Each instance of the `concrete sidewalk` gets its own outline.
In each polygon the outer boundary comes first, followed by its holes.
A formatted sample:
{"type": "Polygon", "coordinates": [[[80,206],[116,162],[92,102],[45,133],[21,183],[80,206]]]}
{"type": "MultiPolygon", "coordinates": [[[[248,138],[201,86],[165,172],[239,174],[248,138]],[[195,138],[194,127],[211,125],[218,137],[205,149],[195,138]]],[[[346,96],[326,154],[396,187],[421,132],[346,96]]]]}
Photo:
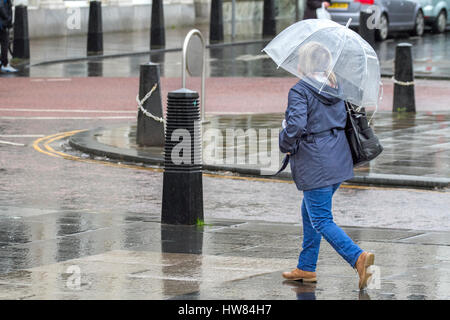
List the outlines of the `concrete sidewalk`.
{"type": "Polygon", "coordinates": [[[231,220],[210,220],[203,226],[177,226],[160,224],[157,216],[145,213],[117,212],[82,212],[66,211],[54,212],[42,210],[31,215],[23,211],[15,210],[16,219],[7,216],[8,208],[1,208],[2,243],[0,249],[0,299],[186,299],[289,300],[334,299],[338,300],[377,299],[450,299],[450,238],[448,233],[389,229],[345,227],[345,231],[363,248],[375,253],[375,263],[380,282],[373,287],[362,292],[358,291],[358,275],[323,239],[318,264],[318,284],[310,284],[283,280],[280,273],[295,268],[301,242],[301,225],[231,220]],[[21,239],[17,238],[19,229],[23,230],[21,239]],[[8,239],[10,233],[16,236],[8,239]]]}
{"type": "MultiPolygon", "coordinates": [[[[32,53],[30,63],[31,66],[36,65],[54,63],[57,61],[93,58],[87,56],[86,52],[87,42],[87,35],[71,35],[73,36],[61,37],[38,38],[30,40],[30,49],[32,53]]],[[[112,32],[103,34],[103,41],[104,47],[103,56],[107,57],[117,55],[128,55],[148,53],[150,50],[150,30],[145,30],[129,32],[112,32]]],[[[194,29],[194,27],[179,27],[167,28],[165,31],[166,45],[162,50],[170,51],[176,49],[181,50],[183,43],[185,37],[190,30],[194,29]]],[[[263,42],[263,37],[259,34],[249,34],[247,35],[239,35],[233,41],[230,35],[224,36],[224,43],[236,42],[259,41],[263,42]]],[[[201,24],[194,26],[202,33],[209,45],[209,24],[201,24]]]]}

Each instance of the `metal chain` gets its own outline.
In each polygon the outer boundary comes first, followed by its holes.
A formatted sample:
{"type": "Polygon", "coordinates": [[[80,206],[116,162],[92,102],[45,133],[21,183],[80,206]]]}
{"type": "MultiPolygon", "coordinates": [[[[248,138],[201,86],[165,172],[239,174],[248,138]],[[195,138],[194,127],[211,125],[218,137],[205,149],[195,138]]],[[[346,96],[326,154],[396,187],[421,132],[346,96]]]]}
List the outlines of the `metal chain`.
{"type": "Polygon", "coordinates": [[[155,116],[146,110],[144,109],[143,105],[157,88],[157,83],[155,83],[151,90],[146,94],[142,100],[139,100],[139,93],[136,97],[136,101],[138,105],[139,110],[145,115],[148,117],[149,117],[156,121],[163,123],[165,123],[165,120],[162,118],[155,116]]]}
{"type": "Polygon", "coordinates": [[[415,84],[414,81],[406,82],[400,81],[396,79],[394,78],[396,77],[392,77],[393,82],[396,84],[403,86],[410,86],[415,84]]]}

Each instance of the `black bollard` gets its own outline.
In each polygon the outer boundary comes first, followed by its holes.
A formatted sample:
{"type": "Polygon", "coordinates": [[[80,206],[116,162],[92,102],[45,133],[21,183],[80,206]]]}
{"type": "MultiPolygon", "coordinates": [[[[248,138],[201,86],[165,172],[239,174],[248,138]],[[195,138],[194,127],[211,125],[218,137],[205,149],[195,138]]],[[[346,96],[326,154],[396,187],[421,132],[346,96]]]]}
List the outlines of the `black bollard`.
{"type": "Polygon", "coordinates": [[[152,3],[151,26],[150,37],[150,48],[160,48],[165,47],[165,32],[164,15],[163,4],[162,0],[153,0],[152,3]]]}
{"type": "Polygon", "coordinates": [[[375,44],[375,27],[369,26],[368,23],[369,18],[373,15],[373,11],[362,11],[360,12],[359,21],[359,33],[361,37],[365,40],[374,48],[375,44]]]}
{"type": "MultiPolygon", "coordinates": [[[[142,64],[140,67],[140,75],[139,100],[142,101],[146,95],[150,92],[155,84],[158,85],[151,95],[143,104],[143,109],[158,118],[162,118],[163,111],[161,99],[160,80],[160,68],[159,64],[150,62],[147,64],[142,64]]],[[[137,124],[136,143],[143,146],[157,146],[161,147],[164,146],[164,124],[144,114],[140,108],[138,112],[137,124]]]]}
{"type": "MultiPolygon", "coordinates": [[[[161,252],[166,253],[181,253],[198,254],[202,254],[203,246],[203,230],[194,226],[175,225],[161,224],[161,252]]],[[[170,295],[173,293],[169,293],[170,295]]]]}
{"type": "Polygon", "coordinates": [[[223,3],[222,0],[211,0],[210,23],[210,43],[219,42],[224,40],[223,19],[223,6],[222,8],[223,3]]]}
{"type": "Polygon", "coordinates": [[[29,33],[28,26],[28,16],[27,7],[22,5],[15,6],[14,25],[13,55],[12,53],[13,58],[25,59],[29,59],[30,57],[29,33]]]}
{"type": "Polygon", "coordinates": [[[263,37],[268,36],[275,36],[276,34],[276,30],[275,9],[275,1],[273,0],[264,0],[263,11],[263,37]]]}
{"type": "Polygon", "coordinates": [[[393,112],[416,112],[415,103],[414,76],[413,70],[412,49],[412,45],[408,43],[401,43],[396,46],[395,62],[393,102],[393,112]]]}
{"type": "Polygon", "coordinates": [[[203,204],[202,171],[201,131],[200,112],[197,92],[185,88],[169,92],[166,119],[165,146],[165,158],[163,182],[162,216],[161,222],[167,224],[175,224],[194,225],[199,221],[203,222],[203,204]]]}
{"type": "Polygon", "coordinates": [[[100,1],[91,1],[89,9],[88,32],[87,43],[87,55],[99,55],[103,54],[103,42],[102,19],[102,10],[100,1]]]}

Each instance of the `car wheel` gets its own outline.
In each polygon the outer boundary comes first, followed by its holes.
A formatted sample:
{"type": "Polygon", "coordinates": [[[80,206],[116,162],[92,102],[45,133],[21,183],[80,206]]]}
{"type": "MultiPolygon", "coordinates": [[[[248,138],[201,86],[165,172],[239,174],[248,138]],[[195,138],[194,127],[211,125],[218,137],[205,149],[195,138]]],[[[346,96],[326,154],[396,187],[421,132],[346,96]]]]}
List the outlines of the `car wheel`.
{"type": "Polygon", "coordinates": [[[419,11],[416,16],[414,30],[413,28],[412,35],[417,36],[422,36],[424,32],[425,24],[424,16],[422,12],[423,11],[419,11]]]}
{"type": "Polygon", "coordinates": [[[445,11],[443,10],[442,10],[437,17],[432,27],[433,31],[437,33],[441,33],[445,31],[447,23],[447,16],[445,11]]]}
{"type": "Polygon", "coordinates": [[[380,18],[379,24],[379,28],[376,29],[375,34],[376,40],[381,41],[383,41],[387,39],[389,32],[389,28],[387,15],[386,14],[382,14],[380,18]]]}

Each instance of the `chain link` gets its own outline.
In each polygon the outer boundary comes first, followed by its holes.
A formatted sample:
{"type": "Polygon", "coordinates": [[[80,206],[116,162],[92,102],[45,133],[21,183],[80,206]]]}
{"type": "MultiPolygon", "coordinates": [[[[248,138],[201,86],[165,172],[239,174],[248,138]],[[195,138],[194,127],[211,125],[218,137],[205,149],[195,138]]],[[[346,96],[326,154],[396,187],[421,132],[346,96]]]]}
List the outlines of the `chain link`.
{"type": "Polygon", "coordinates": [[[157,83],[155,83],[151,90],[146,94],[142,100],[139,100],[139,93],[136,97],[136,101],[138,105],[139,110],[145,115],[148,117],[149,117],[156,121],[163,123],[165,123],[165,120],[162,118],[155,116],[146,110],[144,109],[143,105],[150,97],[157,87],[157,83]]]}

